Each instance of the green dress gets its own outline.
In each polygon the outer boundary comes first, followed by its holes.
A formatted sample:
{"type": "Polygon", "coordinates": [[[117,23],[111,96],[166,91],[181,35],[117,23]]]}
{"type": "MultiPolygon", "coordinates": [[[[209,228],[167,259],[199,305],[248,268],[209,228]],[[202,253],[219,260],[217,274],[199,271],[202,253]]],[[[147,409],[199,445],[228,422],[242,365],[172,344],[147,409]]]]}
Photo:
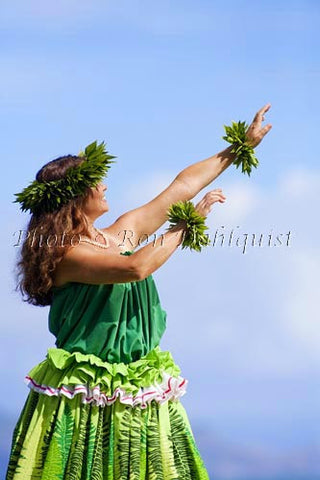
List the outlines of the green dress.
{"type": "Polygon", "coordinates": [[[54,479],[75,480],[208,480],[208,474],[197,448],[188,418],[180,399],[186,390],[187,380],[180,376],[180,369],[174,362],[170,352],[161,350],[159,342],[166,328],[166,313],[161,307],[157,290],[152,275],[141,281],[116,284],[92,285],[72,282],[53,289],[53,299],[49,314],[49,330],[56,336],[56,347],[48,349],[46,358],[29,372],[24,379],[31,389],[14,430],[6,480],[54,479]]]}

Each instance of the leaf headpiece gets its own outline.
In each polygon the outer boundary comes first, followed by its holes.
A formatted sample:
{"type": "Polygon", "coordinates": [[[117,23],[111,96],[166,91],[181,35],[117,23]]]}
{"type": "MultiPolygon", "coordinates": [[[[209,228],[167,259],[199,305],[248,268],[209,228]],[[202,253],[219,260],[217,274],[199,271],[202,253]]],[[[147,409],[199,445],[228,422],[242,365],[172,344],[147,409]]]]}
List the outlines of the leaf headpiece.
{"type": "Polygon", "coordinates": [[[84,152],[80,152],[79,157],[83,157],[84,161],[79,165],[68,168],[64,177],[57,180],[39,182],[35,180],[20,192],[15,194],[16,198],[13,203],[18,202],[21,204],[21,210],[25,211],[29,210],[32,214],[36,214],[44,212],[53,212],[68,202],[73,198],[84,195],[88,187],[94,187],[103,179],[115,157],[107,153],[104,142],[99,144],[95,141],[87,146],[84,152]]]}

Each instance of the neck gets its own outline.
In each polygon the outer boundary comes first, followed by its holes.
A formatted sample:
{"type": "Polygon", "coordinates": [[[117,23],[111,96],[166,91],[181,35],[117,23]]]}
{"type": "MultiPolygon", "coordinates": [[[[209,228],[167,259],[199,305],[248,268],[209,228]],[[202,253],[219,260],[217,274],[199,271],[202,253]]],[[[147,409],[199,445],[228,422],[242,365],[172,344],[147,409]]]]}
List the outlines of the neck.
{"type": "Polygon", "coordinates": [[[112,236],[103,232],[100,234],[97,230],[97,229],[93,224],[96,219],[97,218],[92,219],[87,216],[88,228],[88,232],[90,236],[91,239],[96,241],[99,243],[105,243],[109,244],[111,239],[112,243],[113,242],[115,241],[112,236]]]}
{"type": "Polygon", "coordinates": [[[91,239],[92,238],[94,240],[98,240],[98,242],[100,238],[100,234],[97,228],[92,224],[88,225],[88,231],[91,239]]]}
{"type": "Polygon", "coordinates": [[[89,232],[90,236],[94,237],[97,235],[96,226],[95,228],[94,223],[96,219],[97,218],[89,217],[87,214],[86,217],[88,228],[88,234],[89,232]]]}

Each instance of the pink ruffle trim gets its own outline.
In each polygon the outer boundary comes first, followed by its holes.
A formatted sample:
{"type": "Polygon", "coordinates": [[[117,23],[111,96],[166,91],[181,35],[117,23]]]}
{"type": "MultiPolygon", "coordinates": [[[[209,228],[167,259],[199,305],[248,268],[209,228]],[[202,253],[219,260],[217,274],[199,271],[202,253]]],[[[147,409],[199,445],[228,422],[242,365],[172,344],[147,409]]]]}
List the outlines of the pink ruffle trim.
{"type": "Polygon", "coordinates": [[[141,387],[136,395],[129,394],[119,387],[113,392],[112,396],[108,396],[100,390],[100,386],[98,385],[91,389],[85,385],[76,385],[71,388],[63,385],[58,388],[51,387],[47,385],[41,385],[37,383],[28,374],[25,378],[25,382],[29,388],[46,395],[51,396],[56,396],[63,395],[72,400],[77,394],[82,394],[82,403],[92,403],[93,405],[105,407],[113,404],[118,398],[121,403],[129,405],[133,407],[139,405],[142,409],[147,407],[148,403],[154,400],[161,404],[169,400],[176,401],[185,394],[188,381],[180,376],[176,377],[171,376],[163,371],[163,381],[159,384],[152,385],[148,387],[141,387]]]}

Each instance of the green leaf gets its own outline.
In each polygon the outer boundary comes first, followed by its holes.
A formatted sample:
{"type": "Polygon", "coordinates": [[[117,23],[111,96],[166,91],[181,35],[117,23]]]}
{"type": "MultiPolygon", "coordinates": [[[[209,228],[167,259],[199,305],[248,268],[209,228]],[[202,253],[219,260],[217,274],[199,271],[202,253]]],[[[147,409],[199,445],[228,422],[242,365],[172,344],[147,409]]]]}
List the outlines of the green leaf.
{"type": "Polygon", "coordinates": [[[186,231],[182,243],[182,248],[188,248],[200,252],[203,246],[208,246],[210,243],[208,236],[203,233],[208,228],[205,224],[205,217],[202,217],[196,210],[192,202],[190,201],[180,201],[171,205],[167,213],[170,224],[168,230],[179,223],[182,220],[186,222],[186,231]]]}
{"type": "Polygon", "coordinates": [[[85,148],[85,153],[81,152],[80,156],[84,157],[84,161],[80,164],[67,170],[64,177],[57,180],[46,182],[39,182],[35,180],[20,192],[15,194],[16,199],[12,203],[20,203],[22,212],[29,210],[32,214],[46,212],[53,212],[63,205],[68,203],[70,199],[83,195],[87,187],[92,187],[97,185],[107,173],[111,163],[114,163],[115,156],[108,155],[105,146],[104,141],[98,145],[96,140],[85,148]]]}
{"type": "Polygon", "coordinates": [[[250,178],[252,167],[258,168],[257,167],[259,163],[254,154],[254,149],[247,142],[246,132],[248,128],[248,126],[245,121],[241,122],[241,121],[236,122],[232,121],[232,125],[228,126],[224,125],[226,135],[222,137],[224,140],[233,145],[231,152],[236,154],[236,157],[233,162],[237,169],[241,163],[242,167],[242,173],[247,173],[250,178]]]}

